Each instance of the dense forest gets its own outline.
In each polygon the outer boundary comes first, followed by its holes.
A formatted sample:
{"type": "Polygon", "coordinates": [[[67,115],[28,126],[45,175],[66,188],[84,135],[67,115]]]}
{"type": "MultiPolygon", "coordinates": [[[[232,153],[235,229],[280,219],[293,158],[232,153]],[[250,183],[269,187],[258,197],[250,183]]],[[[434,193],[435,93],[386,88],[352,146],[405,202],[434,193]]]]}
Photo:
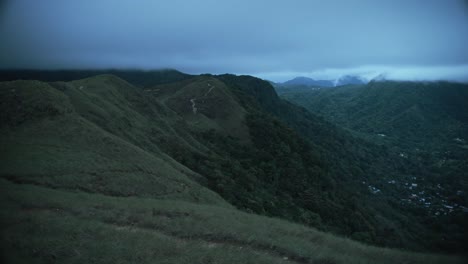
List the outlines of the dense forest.
{"type": "Polygon", "coordinates": [[[454,229],[457,225],[466,231],[467,196],[468,146],[465,141],[468,136],[468,88],[466,84],[443,82],[413,82],[373,81],[366,85],[351,85],[332,88],[301,87],[291,88],[278,86],[276,89],[282,98],[302,106],[332,123],[344,128],[356,137],[380,146],[399,155],[401,159],[405,160],[418,170],[413,171],[411,180],[401,178],[397,175],[380,179],[378,190],[400,199],[401,206],[425,216],[432,225],[434,230],[443,227],[454,229]]]}

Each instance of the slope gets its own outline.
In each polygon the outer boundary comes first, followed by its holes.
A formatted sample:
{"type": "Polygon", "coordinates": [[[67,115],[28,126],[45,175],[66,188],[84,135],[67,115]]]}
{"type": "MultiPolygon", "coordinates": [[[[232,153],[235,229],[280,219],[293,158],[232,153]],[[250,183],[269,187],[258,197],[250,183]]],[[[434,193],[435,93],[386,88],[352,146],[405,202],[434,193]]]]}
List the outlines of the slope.
{"type": "MultiPolygon", "coordinates": [[[[92,89],[92,85],[85,88],[91,92],[86,92],[82,85],[91,80],[84,80],[77,83],[59,85],[64,91],[57,90],[49,84],[35,81],[18,81],[2,83],[1,88],[2,103],[1,108],[1,129],[2,135],[0,145],[2,146],[0,176],[15,182],[27,182],[51,187],[102,193],[117,196],[171,197],[179,199],[228,205],[219,196],[192,181],[198,176],[157,149],[145,150],[124,137],[130,133],[134,142],[139,142],[138,134],[126,129],[133,127],[145,126],[140,116],[136,115],[129,110],[115,109],[100,102],[95,95],[100,92],[112,99],[109,95],[120,87],[114,83],[111,87],[100,84],[99,89],[92,89]],[[79,97],[94,97],[95,105],[91,99],[78,101],[90,103],[84,114],[80,116],[80,111],[84,111],[84,106],[76,103],[75,95],[79,97]],[[95,123],[102,120],[100,127],[95,123]]],[[[136,92],[140,92],[122,81],[110,76],[99,76],[94,79],[94,84],[116,81],[123,88],[128,88],[136,92]]],[[[116,104],[120,107],[124,108],[125,104],[116,104]]]]}
{"type": "Polygon", "coordinates": [[[0,204],[4,210],[0,213],[1,233],[1,256],[3,263],[79,263],[88,262],[108,263],[112,262],[129,263],[313,263],[463,263],[463,258],[428,254],[419,254],[367,246],[345,239],[334,237],[303,226],[275,219],[248,214],[228,208],[169,200],[135,197],[118,197],[74,191],[59,190],[26,184],[16,184],[0,179],[0,204]]]}

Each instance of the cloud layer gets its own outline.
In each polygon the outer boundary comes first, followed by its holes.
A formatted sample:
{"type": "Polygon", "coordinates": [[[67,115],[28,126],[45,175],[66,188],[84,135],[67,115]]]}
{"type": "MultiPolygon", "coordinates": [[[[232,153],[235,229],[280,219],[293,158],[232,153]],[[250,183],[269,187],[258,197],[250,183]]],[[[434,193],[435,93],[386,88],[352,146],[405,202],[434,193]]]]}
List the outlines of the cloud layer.
{"type": "Polygon", "coordinates": [[[192,1],[174,0],[168,1],[60,0],[46,0],[38,1],[17,0],[5,2],[0,8],[0,68],[141,68],[145,69],[164,68],[174,68],[191,73],[229,73],[251,74],[279,81],[287,76],[303,75],[310,76],[335,72],[374,72],[385,69],[388,77],[418,79],[467,79],[460,69],[465,70],[468,64],[468,8],[465,1],[447,0],[395,0],[391,1],[353,0],[310,1],[306,0],[284,1],[249,0],[225,1],[208,0],[192,1]]]}

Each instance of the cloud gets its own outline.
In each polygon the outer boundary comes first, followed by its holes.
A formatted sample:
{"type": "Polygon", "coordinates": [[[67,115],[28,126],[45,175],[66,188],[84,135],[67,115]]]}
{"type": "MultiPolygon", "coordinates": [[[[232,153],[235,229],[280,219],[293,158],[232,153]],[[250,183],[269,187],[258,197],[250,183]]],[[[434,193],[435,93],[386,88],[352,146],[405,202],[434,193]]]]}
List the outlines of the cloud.
{"type": "Polygon", "coordinates": [[[352,68],[329,68],[308,72],[263,72],[255,73],[255,75],[265,79],[277,82],[282,82],[298,76],[302,76],[320,80],[332,80],[347,75],[354,75],[359,76],[368,81],[382,74],[386,79],[391,80],[426,81],[436,81],[441,80],[463,82],[468,82],[468,63],[467,65],[449,66],[394,66],[372,65],[361,66],[352,68]]]}
{"type": "MultiPolygon", "coordinates": [[[[202,0],[196,1],[104,0],[100,1],[82,0],[78,1],[50,0],[35,1],[18,0],[6,2],[0,22],[0,68],[124,68],[128,67],[149,69],[160,68],[174,68],[191,73],[232,73],[261,74],[278,78],[293,73],[303,73],[307,74],[334,69],[354,69],[387,67],[389,71],[398,76],[432,76],[427,69],[440,67],[457,71],[460,65],[468,65],[468,13],[464,1],[417,0],[413,1],[399,0],[387,1],[357,0],[341,1],[337,0],[323,1],[296,0],[292,1],[241,0],[231,1],[202,0]],[[422,71],[396,70],[417,68],[422,71]]],[[[459,75],[447,73],[443,76],[459,75]]]]}

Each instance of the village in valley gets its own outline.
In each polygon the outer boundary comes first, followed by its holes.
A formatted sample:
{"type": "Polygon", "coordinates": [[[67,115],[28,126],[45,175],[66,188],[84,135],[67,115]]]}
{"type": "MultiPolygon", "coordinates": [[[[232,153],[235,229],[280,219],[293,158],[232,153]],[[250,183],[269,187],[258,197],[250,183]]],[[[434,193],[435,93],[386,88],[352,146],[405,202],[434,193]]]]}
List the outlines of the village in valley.
{"type": "MultiPolygon", "coordinates": [[[[453,186],[449,187],[441,183],[435,183],[432,181],[427,181],[422,177],[411,176],[404,179],[398,179],[387,178],[378,183],[373,183],[362,181],[362,183],[372,195],[381,196],[389,195],[397,200],[399,205],[418,210],[422,210],[429,215],[436,217],[444,216],[455,213],[459,213],[468,214],[468,206],[465,202],[466,191],[462,190],[454,189],[453,186]]],[[[441,168],[448,160],[447,156],[450,156],[451,151],[435,152],[435,154],[442,154],[439,158],[437,165],[441,168]]],[[[465,144],[467,140],[457,137],[452,140],[457,146],[463,149],[467,148],[465,144]]],[[[399,158],[409,159],[409,154],[403,151],[398,153],[399,158]]],[[[376,135],[381,138],[387,137],[387,135],[381,133],[376,135]]],[[[415,153],[421,153],[422,149],[416,148],[415,153]]]]}
{"type": "Polygon", "coordinates": [[[414,208],[423,209],[429,214],[435,217],[446,215],[456,212],[467,213],[468,215],[468,207],[462,205],[465,192],[461,190],[458,190],[454,193],[450,193],[440,184],[433,185],[429,183],[425,183],[423,179],[419,179],[416,177],[411,177],[409,181],[400,182],[393,180],[388,180],[382,185],[386,185],[380,188],[369,184],[362,180],[362,185],[367,185],[369,192],[374,195],[380,195],[387,190],[393,193],[399,194],[399,203],[400,205],[414,208]]]}

